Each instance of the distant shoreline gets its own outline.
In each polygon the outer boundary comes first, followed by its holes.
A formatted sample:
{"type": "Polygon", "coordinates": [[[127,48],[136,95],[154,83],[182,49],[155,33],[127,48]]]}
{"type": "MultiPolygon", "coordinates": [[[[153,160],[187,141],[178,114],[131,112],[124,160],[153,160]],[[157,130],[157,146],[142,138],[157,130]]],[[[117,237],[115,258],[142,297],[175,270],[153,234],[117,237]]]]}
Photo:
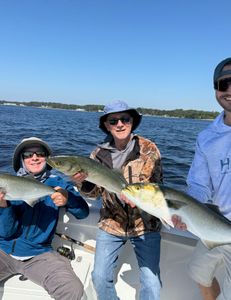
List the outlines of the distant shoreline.
{"type": "MultiPolygon", "coordinates": [[[[83,105],[67,104],[51,102],[40,102],[36,101],[26,102],[12,101],[0,100],[0,105],[9,106],[15,106],[32,107],[48,109],[61,109],[86,112],[103,112],[104,105],[97,105],[91,104],[87,105],[83,105]]],[[[186,110],[180,109],[168,110],[164,110],[144,108],[138,107],[137,111],[143,115],[146,115],[158,117],[183,118],[195,119],[208,120],[213,120],[220,112],[213,112],[197,110],[186,110]]]]}

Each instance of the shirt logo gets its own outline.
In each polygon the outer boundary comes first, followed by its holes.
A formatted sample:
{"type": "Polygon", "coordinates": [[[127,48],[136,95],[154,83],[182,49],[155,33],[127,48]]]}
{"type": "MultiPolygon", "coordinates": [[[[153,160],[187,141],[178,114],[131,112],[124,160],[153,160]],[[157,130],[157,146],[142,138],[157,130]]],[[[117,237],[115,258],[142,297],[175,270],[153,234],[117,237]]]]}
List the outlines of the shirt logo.
{"type": "Polygon", "coordinates": [[[231,171],[230,168],[230,160],[228,156],[226,159],[222,160],[220,160],[221,172],[222,173],[227,173],[231,171]]]}

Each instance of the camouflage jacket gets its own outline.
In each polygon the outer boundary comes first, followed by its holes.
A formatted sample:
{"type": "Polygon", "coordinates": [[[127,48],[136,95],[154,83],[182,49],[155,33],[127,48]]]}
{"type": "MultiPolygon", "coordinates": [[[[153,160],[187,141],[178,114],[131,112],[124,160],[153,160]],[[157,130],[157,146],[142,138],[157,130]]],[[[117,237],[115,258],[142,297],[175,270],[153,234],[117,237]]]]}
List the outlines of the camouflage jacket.
{"type": "MultiPolygon", "coordinates": [[[[111,193],[104,189],[86,181],[78,188],[81,194],[90,198],[96,198],[101,195],[102,199],[102,206],[100,213],[99,228],[100,228],[109,233],[119,236],[137,236],[150,231],[159,231],[161,227],[160,220],[136,208],[132,208],[128,205],[123,203],[117,198],[115,194],[111,193]]],[[[122,168],[122,172],[128,183],[147,182],[155,182],[159,183],[162,182],[162,169],[160,153],[156,145],[149,140],[137,135],[134,135],[135,145],[132,152],[128,156],[122,168]]],[[[110,151],[99,147],[97,147],[91,154],[91,158],[92,158],[111,168],[112,168],[112,161],[110,151]]]]}

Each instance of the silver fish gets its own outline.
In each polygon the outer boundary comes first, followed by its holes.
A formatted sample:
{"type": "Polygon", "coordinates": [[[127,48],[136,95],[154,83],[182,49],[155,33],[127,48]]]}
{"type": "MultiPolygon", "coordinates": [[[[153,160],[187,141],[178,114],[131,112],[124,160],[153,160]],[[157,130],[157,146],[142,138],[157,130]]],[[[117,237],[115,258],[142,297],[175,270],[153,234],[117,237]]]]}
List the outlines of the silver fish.
{"type": "Polygon", "coordinates": [[[21,177],[4,173],[0,173],[0,192],[3,192],[5,194],[4,199],[7,200],[21,200],[25,201],[28,205],[33,206],[37,202],[39,198],[44,197],[44,196],[53,194],[56,191],[51,187],[46,185],[32,178],[26,177],[21,177]]]}
{"type": "Polygon", "coordinates": [[[83,172],[89,174],[86,180],[104,188],[109,191],[120,195],[121,190],[125,187],[127,183],[125,179],[121,173],[117,170],[111,169],[92,159],[87,157],[81,156],[55,156],[47,158],[47,162],[50,166],[67,175],[71,176],[79,172],[83,172]]]}
{"type": "Polygon", "coordinates": [[[163,185],[148,183],[138,183],[129,185],[121,191],[123,194],[138,207],[146,212],[159,218],[165,226],[167,224],[174,228],[174,226],[171,219],[174,214],[178,215],[187,226],[187,230],[199,237],[207,248],[211,249],[217,246],[231,243],[231,222],[220,214],[185,193],[163,185]]]}

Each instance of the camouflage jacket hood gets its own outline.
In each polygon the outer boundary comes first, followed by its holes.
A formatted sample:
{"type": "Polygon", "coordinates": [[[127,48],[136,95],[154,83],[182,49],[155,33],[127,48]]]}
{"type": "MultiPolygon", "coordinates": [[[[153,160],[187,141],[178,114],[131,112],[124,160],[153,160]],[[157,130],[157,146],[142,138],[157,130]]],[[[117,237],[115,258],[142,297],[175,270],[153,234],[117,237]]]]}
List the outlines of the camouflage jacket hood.
{"type": "MultiPolygon", "coordinates": [[[[102,199],[102,206],[100,213],[99,228],[100,228],[109,233],[119,236],[137,236],[150,231],[159,231],[161,227],[160,220],[136,208],[132,208],[128,205],[123,203],[117,198],[115,194],[109,192],[103,188],[99,187],[85,181],[79,188],[81,194],[90,198],[96,198],[101,195],[102,199]]],[[[132,152],[131,151],[122,167],[122,172],[128,183],[147,182],[155,182],[159,183],[162,182],[162,169],[160,153],[156,145],[149,140],[135,134],[132,139],[135,139],[135,145],[132,152]]],[[[91,158],[92,158],[111,168],[112,168],[112,160],[110,151],[98,146],[91,154],[91,158]]]]}

